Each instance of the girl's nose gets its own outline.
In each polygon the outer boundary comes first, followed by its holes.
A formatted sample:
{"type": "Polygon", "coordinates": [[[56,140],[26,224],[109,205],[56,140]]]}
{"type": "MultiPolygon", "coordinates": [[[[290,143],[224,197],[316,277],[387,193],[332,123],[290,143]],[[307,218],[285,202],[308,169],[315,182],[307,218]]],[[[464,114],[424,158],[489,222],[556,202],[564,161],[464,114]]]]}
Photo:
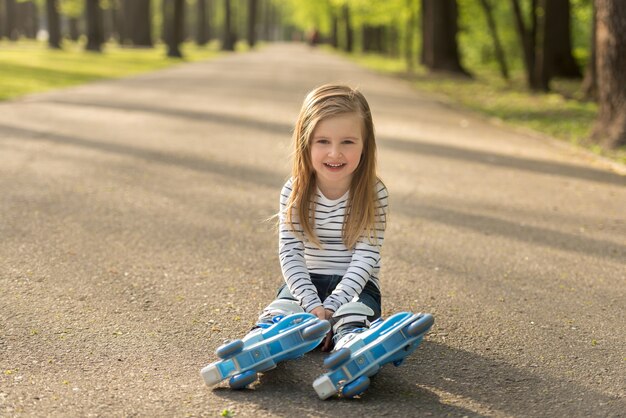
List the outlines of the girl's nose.
{"type": "Polygon", "coordinates": [[[331,157],[336,158],[340,156],[341,155],[341,151],[339,147],[337,146],[332,146],[329,154],[331,157]]]}

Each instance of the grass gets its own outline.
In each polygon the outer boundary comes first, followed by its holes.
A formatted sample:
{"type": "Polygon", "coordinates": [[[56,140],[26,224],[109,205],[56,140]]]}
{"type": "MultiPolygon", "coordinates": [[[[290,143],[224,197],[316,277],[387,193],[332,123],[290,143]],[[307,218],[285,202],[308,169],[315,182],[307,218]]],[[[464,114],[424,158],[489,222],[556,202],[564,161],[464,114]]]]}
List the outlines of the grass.
{"type": "Polygon", "coordinates": [[[478,69],[473,79],[447,75],[429,74],[422,66],[409,73],[404,60],[390,58],[374,54],[353,55],[346,56],[358,64],[376,71],[409,79],[417,89],[438,95],[447,101],[490,118],[494,118],[512,126],[527,128],[571,143],[626,165],[626,146],[613,150],[606,150],[597,145],[588,143],[588,139],[599,108],[596,103],[581,101],[580,81],[556,79],[552,84],[553,92],[547,94],[533,93],[527,89],[522,73],[514,74],[511,80],[507,82],[491,69],[478,69]]]}
{"type": "Polygon", "coordinates": [[[62,50],[50,50],[45,42],[21,40],[17,42],[0,41],[0,67],[2,76],[0,78],[0,100],[5,100],[33,93],[75,85],[97,80],[123,77],[157,70],[184,62],[190,62],[208,59],[218,55],[217,44],[213,43],[206,47],[199,47],[191,43],[184,44],[181,49],[185,60],[167,58],[164,45],[160,44],[152,48],[122,48],[113,43],[104,44],[103,53],[86,52],[82,43],[65,42],[62,50]]]}

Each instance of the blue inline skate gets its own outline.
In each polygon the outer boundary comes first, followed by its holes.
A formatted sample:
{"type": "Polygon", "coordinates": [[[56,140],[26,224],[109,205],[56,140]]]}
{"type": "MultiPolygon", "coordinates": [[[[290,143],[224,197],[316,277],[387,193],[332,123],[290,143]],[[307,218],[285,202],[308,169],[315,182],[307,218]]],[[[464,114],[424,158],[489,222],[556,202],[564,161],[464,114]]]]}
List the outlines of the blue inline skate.
{"type": "Polygon", "coordinates": [[[324,361],[324,365],[329,371],[315,380],[313,386],[321,399],[326,399],[336,394],[340,394],[345,397],[353,397],[362,393],[369,387],[370,377],[377,373],[382,366],[388,363],[398,366],[403,362],[404,358],[414,352],[422,341],[425,334],[432,326],[434,322],[433,316],[429,314],[414,314],[407,312],[403,312],[393,315],[384,321],[380,319],[372,323],[369,329],[359,332],[353,332],[340,339],[336,345],[335,351],[324,361]]]}
{"type": "Polygon", "coordinates": [[[299,358],[319,345],[330,329],[329,321],[319,319],[315,315],[303,312],[297,303],[289,300],[278,300],[269,305],[261,317],[257,327],[241,339],[232,341],[221,346],[216,350],[216,354],[221,360],[212,363],[202,369],[201,374],[206,384],[212,386],[228,378],[230,387],[234,389],[241,389],[256,381],[258,377],[257,373],[262,372],[275,368],[278,363],[282,361],[299,358]]]}

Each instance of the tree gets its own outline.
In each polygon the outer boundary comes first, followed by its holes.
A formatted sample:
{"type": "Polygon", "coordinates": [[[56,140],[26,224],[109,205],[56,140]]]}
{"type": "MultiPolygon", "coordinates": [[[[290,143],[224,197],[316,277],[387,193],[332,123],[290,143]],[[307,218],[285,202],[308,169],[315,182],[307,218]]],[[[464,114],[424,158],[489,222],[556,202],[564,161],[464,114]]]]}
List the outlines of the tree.
{"type": "Polygon", "coordinates": [[[553,14],[552,23],[549,28],[549,32],[553,46],[552,64],[554,76],[569,78],[582,78],[581,70],[572,53],[571,22],[571,9],[570,0],[552,0],[553,14]]]}
{"type": "Polygon", "coordinates": [[[14,41],[18,40],[17,17],[17,13],[16,0],[5,0],[5,35],[9,40],[14,41]]]}
{"type": "Polygon", "coordinates": [[[535,53],[535,67],[530,70],[535,72],[533,88],[539,90],[546,91],[550,90],[549,84],[552,77],[554,61],[553,62],[554,50],[554,46],[551,27],[553,27],[557,11],[554,7],[554,0],[540,0],[541,13],[535,13],[537,20],[537,31],[535,36],[537,37],[535,53]]]}
{"type": "Polygon", "coordinates": [[[614,148],[626,145],[626,3],[622,0],[596,0],[597,35],[596,48],[599,113],[595,123],[591,139],[607,148],[614,148]]]}
{"type": "Polygon", "coordinates": [[[251,48],[255,46],[256,42],[256,32],[257,10],[257,0],[248,0],[248,17],[247,22],[248,44],[251,48]]]}
{"type": "Polygon", "coordinates": [[[570,0],[531,0],[530,9],[530,16],[531,24],[529,29],[526,28],[520,7],[519,0],[511,0],[517,29],[522,46],[528,85],[530,89],[546,91],[550,90],[550,81],[554,76],[571,77],[581,77],[580,70],[572,54],[570,14],[570,0]]]}
{"type": "Polygon", "coordinates": [[[55,49],[61,49],[61,42],[60,23],[58,10],[57,5],[57,0],[46,0],[47,23],[48,27],[48,44],[50,48],[55,49]]]}
{"type": "Polygon", "coordinates": [[[224,10],[225,14],[224,19],[224,25],[222,45],[221,49],[225,51],[234,51],[235,47],[235,36],[233,32],[232,25],[232,14],[230,0],[224,0],[224,10]]]}
{"type": "Polygon", "coordinates": [[[457,27],[458,11],[456,0],[422,0],[422,63],[431,70],[438,71],[442,70],[464,75],[470,75],[461,65],[460,60],[457,39],[458,25],[457,27]]]}
{"type": "Polygon", "coordinates": [[[197,10],[196,33],[196,41],[197,45],[202,46],[207,45],[209,37],[208,32],[207,7],[206,0],[197,0],[197,10]]]}
{"type": "Polygon", "coordinates": [[[30,39],[35,39],[38,29],[38,12],[37,5],[32,0],[22,1],[24,0],[16,2],[16,20],[17,18],[16,26],[18,33],[21,34],[30,39]]]}
{"type": "Polygon", "coordinates": [[[168,48],[167,56],[174,58],[182,58],[182,53],[180,50],[180,45],[183,40],[184,26],[184,10],[185,0],[169,0],[173,2],[173,6],[172,13],[169,20],[170,34],[167,44],[168,48]]]}
{"type": "Polygon", "coordinates": [[[480,3],[484,11],[486,18],[488,27],[494,44],[494,48],[497,61],[499,65],[501,76],[508,81],[509,77],[508,68],[505,57],[504,51],[501,44],[492,10],[491,4],[486,0],[480,0],[480,3]]]}
{"type": "Polygon", "coordinates": [[[344,4],[342,11],[343,13],[343,19],[345,34],[345,39],[344,50],[347,52],[353,52],[353,30],[351,21],[350,10],[348,4],[344,4]]]}
{"type": "Polygon", "coordinates": [[[338,37],[338,20],[339,22],[338,16],[336,11],[332,10],[331,11],[331,32],[330,39],[332,47],[337,48],[338,48],[339,44],[338,37]]]}
{"type": "Polygon", "coordinates": [[[592,1],[592,27],[591,34],[590,51],[587,66],[585,72],[585,76],[583,80],[581,89],[582,89],[585,100],[597,100],[597,73],[596,69],[597,65],[596,52],[596,39],[597,41],[596,33],[597,29],[596,8],[592,1]]]}
{"type": "Polygon", "coordinates": [[[79,21],[85,17],[85,1],[81,0],[62,0],[57,3],[59,14],[67,18],[68,37],[75,42],[79,40],[80,34],[79,21]]]}
{"type": "Polygon", "coordinates": [[[413,42],[415,37],[414,30],[417,26],[415,8],[412,0],[406,0],[406,7],[409,12],[407,16],[406,24],[405,47],[405,58],[407,65],[407,71],[411,73],[414,69],[415,64],[413,52],[413,42]]]}
{"type": "Polygon", "coordinates": [[[130,36],[133,45],[145,47],[153,47],[152,36],[152,26],[151,22],[152,18],[151,9],[151,0],[133,0],[130,2],[126,2],[131,4],[130,15],[130,19],[126,18],[126,29],[130,36]]]}
{"type": "Polygon", "coordinates": [[[517,31],[522,45],[522,49],[524,60],[524,64],[526,72],[527,84],[532,89],[537,89],[538,85],[536,78],[535,67],[536,33],[537,20],[536,17],[536,0],[532,0],[530,9],[531,17],[531,26],[528,30],[524,22],[519,0],[511,0],[512,4],[517,31]]]}
{"type": "Polygon", "coordinates": [[[87,41],[86,50],[94,52],[101,52],[103,40],[102,13],[99,2],[99,0],[86,0],[85,6],[86,6],[87,41]]]}

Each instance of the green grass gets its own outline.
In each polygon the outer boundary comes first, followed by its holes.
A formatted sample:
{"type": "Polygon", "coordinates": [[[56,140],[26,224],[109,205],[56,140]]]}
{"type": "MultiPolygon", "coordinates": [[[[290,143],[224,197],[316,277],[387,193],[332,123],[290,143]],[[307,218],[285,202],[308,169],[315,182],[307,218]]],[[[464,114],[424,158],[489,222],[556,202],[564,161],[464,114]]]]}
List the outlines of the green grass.
{"type": "Polygon", "coordinates": [[[14,43],[6,41],[0,42],[0,100],[5,100],[33,93],[75,85],[102,79],[118,78],[156,70],[181,63],[209,59],[218,55],[217,44],[213,43],[206,47],[200,47],[188,42],[182,46],[184,60],[167,58],[164,45],[160,44],[153,48],[122,48],[113,43],[106,44],[102,53],[86,52],[82,43],[64,42],[64,50],[50,50],[45,42],[22,40],[14,43]]]}
{"type": "Polygon", "coordinates": [[[554,79],[552,86],[554,92],[546,94],[528,92],[522,73],[513,74],[511,81],[506,82],[494,70],[482,69],[471,79],[446,75],[429,74],[424,68],[418,67],[408,74],[405,61],[373,54],[353,55],[346,56],[358,64],[376,71],[409,79],[417,89],[437,95],[448,102],[476,112],[489,118],[495,118],[513,126],[527,128],[572,143],[619,162],[626,164],[626,146],[616,150],[605,150],[597,145],[591,144],[587,141],[598,110],[596,103],[581,101],[580,81],[554,79]]]}

